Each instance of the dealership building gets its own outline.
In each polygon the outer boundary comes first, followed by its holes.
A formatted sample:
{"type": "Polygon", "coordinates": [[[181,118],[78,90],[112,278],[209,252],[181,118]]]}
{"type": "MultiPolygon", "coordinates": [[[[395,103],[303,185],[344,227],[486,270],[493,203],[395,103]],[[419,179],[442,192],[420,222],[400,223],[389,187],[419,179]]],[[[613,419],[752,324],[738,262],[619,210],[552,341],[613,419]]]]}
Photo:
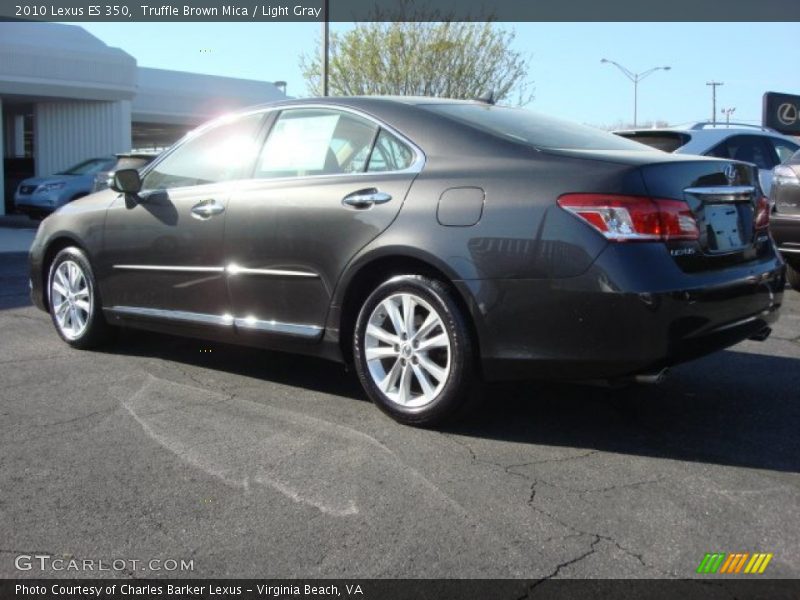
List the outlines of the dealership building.
{"type": "Polygon", "coordinates": [[[190,129],[210,118],[237,108],[286,98],[285,93],[275,83],[139,67],[135,58],[118,48],[110,47],[78,26],[49,23],[0,22],[0,164],[0,215],[12,209],[13,190],[22,177],[55,173],[85,159],[138,149],[165,147],[190,129]]]}

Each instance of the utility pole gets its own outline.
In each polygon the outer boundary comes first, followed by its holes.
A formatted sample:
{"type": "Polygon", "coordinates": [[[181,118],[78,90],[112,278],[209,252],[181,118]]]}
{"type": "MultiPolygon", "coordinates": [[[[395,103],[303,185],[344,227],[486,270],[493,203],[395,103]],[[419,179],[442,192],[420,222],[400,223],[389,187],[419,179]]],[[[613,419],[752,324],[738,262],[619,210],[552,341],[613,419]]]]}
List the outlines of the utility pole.
{"type": "Polygon", "coordinates": [[[725,115],[726,121],[726,128],[729,128],[731,114],[735,112],[736,108],[732,107],[733,108],[721,108],[721,113],[725,115]]]}
{"type": "Polygon", "coordinates": [[[329,0],[323,0],[322,13],[323,18],[322,25],[322,43],[321,56],[322,78],[322,96],[326,98],[329,94],[329,0]]]}
{"type": "Polygon", "coordinates": [[[724,85],[724,82],[718,82],[713,80],[705,84],[712,87],[712,125],[716,125],[716,87],[724,85]]]}

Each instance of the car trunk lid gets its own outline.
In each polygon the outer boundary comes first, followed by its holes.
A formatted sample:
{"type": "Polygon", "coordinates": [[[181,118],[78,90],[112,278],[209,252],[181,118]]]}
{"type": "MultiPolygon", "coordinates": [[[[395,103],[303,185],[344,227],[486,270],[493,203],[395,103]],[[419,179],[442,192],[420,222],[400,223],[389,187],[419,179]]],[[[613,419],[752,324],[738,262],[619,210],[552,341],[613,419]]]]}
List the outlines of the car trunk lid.
{"type": "Polygon", "coordinates": [[[768,241],[767,229],[758,225],[759,210],[764,204],[756,170],[751,165],[730,161],[705,159],[644,165],[640,168],[645,185],[652,197],[684,200],[688,205],[698,225],[699,237],[696,241],[677,241],[668,243],[670,252],[682,268],[689,270],[706,270],[755,259],[768,241]]]}

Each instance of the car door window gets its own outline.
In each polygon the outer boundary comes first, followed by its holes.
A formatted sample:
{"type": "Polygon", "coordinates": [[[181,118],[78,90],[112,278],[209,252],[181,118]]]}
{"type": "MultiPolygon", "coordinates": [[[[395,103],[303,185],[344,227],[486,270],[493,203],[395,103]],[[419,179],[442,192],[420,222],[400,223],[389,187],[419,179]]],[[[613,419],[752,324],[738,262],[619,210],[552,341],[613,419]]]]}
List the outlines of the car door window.
{"type": "Polygon", "coordinates": [[[707,155],[741,161],[755,164],[760,169],[772,169],[776,163],[775,152],[764,136],[740,135],[731,137],[714,147],[707,155]]]}
{"type": "Polygon", "coordinates": [[[387,131],[381,129],[369,160],[368,172],[378,172],[397,171],[407,169],[412,165],[414,158],[414,153],[409,147],[387,131]]]}
{"type": "Polygon", "coordinates": [[[263,114],[251,114],[239,118],[232,122],[220,124],[189,138],[148,172],[143,181],[143,190],[160,190],[214,183],[233,180],[248,176],[258,150],[258,136],[263,118],[263,114]]]}
{"type": "Polygon", "coordinates": [[[371,148],[379,127],[367,120],[345,112],[326,109],[290,109],[282,112],[274,124],[258,160],[255,177],[296,177],[364,172],[371,148]]]}
{"type": "Polygon", "coordinates": [[[784,163],[790,158],[800,149],[800,145],[795,144],[787,141],[775,138],[773,138],[769,141],[774,145],[777,158],[779,163],[784,163]]]}

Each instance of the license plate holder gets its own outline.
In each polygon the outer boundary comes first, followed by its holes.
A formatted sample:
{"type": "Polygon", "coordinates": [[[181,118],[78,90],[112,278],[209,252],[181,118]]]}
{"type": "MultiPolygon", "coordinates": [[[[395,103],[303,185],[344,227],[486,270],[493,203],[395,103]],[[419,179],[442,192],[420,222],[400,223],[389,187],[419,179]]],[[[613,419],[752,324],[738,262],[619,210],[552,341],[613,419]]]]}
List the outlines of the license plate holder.
{"type": "Polygon", "coordinates": [[[741,249],[746,246],[742,233],[742,226],[738,208],[734,203],[714,204],[706,206],[705,212],[709,249],[714,252],[729,252],[741,249]]]}

